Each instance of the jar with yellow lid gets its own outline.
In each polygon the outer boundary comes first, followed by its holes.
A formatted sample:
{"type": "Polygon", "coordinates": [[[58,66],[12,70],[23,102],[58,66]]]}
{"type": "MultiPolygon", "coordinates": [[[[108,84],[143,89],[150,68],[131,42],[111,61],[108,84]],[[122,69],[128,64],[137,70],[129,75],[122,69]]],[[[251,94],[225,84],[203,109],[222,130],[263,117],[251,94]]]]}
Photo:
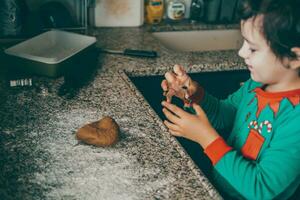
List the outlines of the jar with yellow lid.
{"type": "Polygon", "coordinates": [[[148,2],[146,4],[146,22],[150,24],[156,24],[160,23],[163,17],[164,9],[164,4],[163,0],[148,0],[148,2]]]}

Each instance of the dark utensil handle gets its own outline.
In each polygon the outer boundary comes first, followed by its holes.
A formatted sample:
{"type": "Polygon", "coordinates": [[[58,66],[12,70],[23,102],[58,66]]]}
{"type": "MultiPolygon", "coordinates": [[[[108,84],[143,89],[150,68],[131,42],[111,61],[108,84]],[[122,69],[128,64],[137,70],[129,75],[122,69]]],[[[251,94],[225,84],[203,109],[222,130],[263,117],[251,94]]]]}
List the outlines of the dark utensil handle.
{"type": "Polygon", "coordinates": [[[154,58],[158,56],[156,51],[153,51],[139,50],[125,49],[124,51],[124,55],[134,56],[139,57],[147,57],[154,58]]]}

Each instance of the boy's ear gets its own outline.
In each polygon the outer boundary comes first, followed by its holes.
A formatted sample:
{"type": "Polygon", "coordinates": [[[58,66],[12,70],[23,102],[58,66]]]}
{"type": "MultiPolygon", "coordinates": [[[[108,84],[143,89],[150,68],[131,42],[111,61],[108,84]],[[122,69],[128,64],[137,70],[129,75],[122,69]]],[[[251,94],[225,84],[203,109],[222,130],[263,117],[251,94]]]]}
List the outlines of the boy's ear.
{"type": "Polygon", "coordinates": [[[291,50],[292,52],[296,54],[296,58],[295,58],[291,60],[290,61],[289,66],[293,69],[295,69],[300,68],[300,47],[293,47],[291,50]]]}

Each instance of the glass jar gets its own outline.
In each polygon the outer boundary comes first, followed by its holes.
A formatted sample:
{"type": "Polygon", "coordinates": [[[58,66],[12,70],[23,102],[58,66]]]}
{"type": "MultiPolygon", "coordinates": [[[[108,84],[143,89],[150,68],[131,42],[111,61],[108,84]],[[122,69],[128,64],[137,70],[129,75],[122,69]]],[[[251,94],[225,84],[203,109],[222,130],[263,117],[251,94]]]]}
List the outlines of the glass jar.
{"type": "Polygon", "coordinates": [[[167,15],[168,19],[172,20],[177,21],[184,19],[186,10],[185,2],[182,0],[170,0],[169,2],[168,0],[167,11],[167,15]]]}

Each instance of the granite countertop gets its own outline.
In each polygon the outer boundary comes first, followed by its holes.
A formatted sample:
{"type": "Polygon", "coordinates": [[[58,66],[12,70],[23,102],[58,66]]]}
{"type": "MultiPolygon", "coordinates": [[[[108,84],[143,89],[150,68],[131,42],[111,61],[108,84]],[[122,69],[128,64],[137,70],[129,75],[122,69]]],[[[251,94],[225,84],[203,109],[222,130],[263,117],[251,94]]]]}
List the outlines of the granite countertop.
{"type": "Polygon", "coordinates": [[[172,68],[173,64],[182,64],[190,72],[240,69],[242,65],[235,51],[182,53],[169,50],[164,47],[152,37],[149,27],[139,28],[105,28],[89,31],[98,38],[98,46],[111,49],[123,49],[127,48],[156,50],[160,55],[157,59],[128,57],[119,55],[99,54],[96,67],[87,79],[80,77],[70,82],[67,77],[51,78],[32,76],[33,85],[28,87],[12,88],[7,85],[7,79],[2,77],[0,81],[0,182],[0,199],[7,199],[221,199],[221,197],[204,175],[196,166],[177,141],[169,134],[159,118],[130,81],[129,76],[139,76],[163,74],[172,68]],[[120,140],[116,145],[106,148],[98,148],[80,143],[75,138],[75,131],[86,123],[98,120],[107,115],[113,117],[119,125],[121,131],[120,140]]]}

